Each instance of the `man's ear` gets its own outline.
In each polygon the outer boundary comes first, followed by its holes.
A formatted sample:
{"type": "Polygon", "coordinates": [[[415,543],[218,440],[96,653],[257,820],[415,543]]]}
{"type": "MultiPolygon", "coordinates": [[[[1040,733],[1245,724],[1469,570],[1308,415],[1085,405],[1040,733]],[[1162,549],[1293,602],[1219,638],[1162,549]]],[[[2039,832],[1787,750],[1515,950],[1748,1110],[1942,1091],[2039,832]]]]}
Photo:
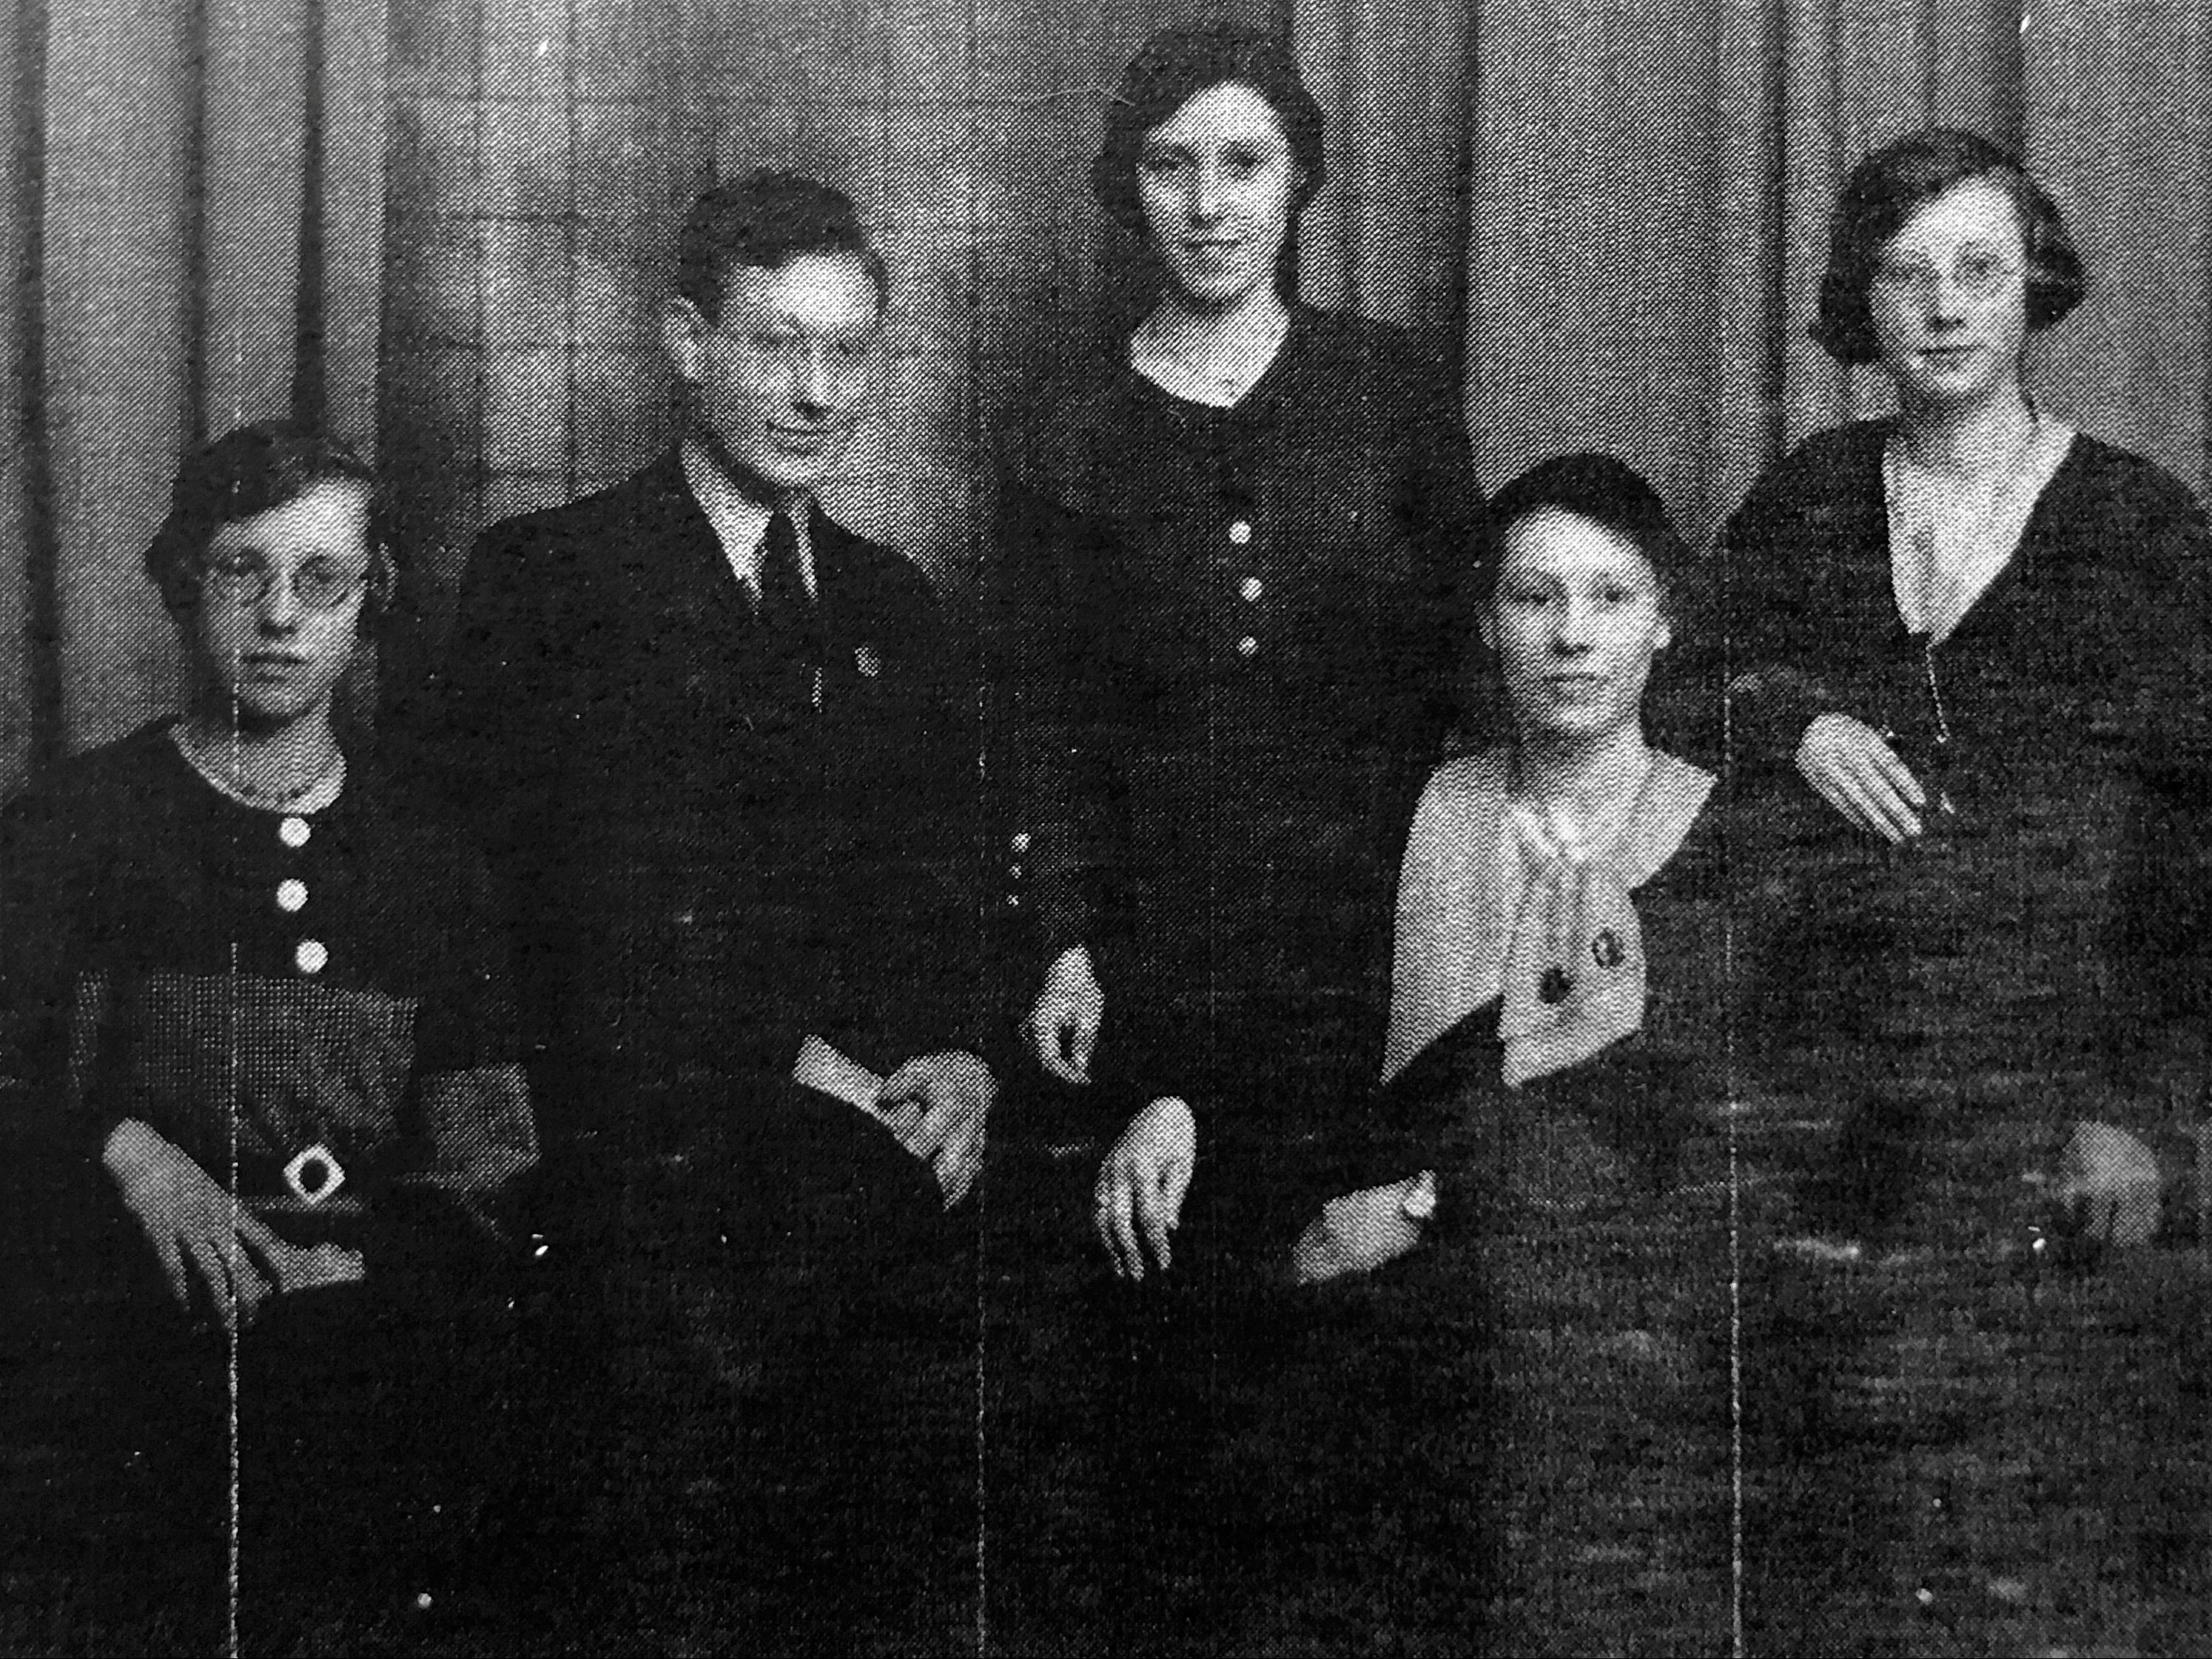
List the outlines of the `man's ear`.
{"type": "Polygon", "coordinates": [[[1654,650],[1663,651],[1670,647],[1674,640],[1672,623],[1663,620],[1658,625],[1654,650]]]}
{"type": "Polygon", "coordinates": [[[1492,619],[1486,611],[1477,618],[1477,629],[1479,637],[1485,650],[1493,655],[1497,653],[1496,630],[1492,619]]]}
{"type": "Polygon", "coordinates": [[[700,375],[703,337],[711,326],[691,301],[679,296],[669,299],[662,307],[660,322],[663,343],[680,378],[687,383],[697,380],[700,375]]]}

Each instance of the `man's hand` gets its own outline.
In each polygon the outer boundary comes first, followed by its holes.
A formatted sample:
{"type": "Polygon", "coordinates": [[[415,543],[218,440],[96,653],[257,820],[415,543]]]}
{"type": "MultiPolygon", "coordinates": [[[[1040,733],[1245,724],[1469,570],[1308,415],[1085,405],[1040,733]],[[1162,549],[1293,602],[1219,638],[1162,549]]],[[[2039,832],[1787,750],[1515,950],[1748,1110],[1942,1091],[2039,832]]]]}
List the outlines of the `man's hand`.
{"type": "Polygon", "coordinates": [[[2156,1232],[2160,1217],[2161,1176],[2154,1153],[2135,1135],[2113,1125],[2085,1120],[2077,1121],[2060,1161],[2057,1197],[2071,1212],[2079,1237],[2095,1245],[2146,1245],[2156,1232]]]}
{"type": "Polygon", "coordinates": [[[131,1213],[145,1233],[179,1304],[190,1312],[195,1277],[204,1285],[214,1312],[228,1331],[249,1324],[263,1302],[275,1293],[362,1278],[360,1254],[332,1244],[300,1249],[278,1238],[176,1146],[139,1120],[125,1120],[109,1134],[102,1158],[131,1213]]]}
{"type": "Polygon", "coordinates": [[[1851,716],[1832,712],[1816,717],[1804,732],[1796,753],[1796,764],[1808,783],[1849,822],[1896,845],[1918,837],[1923,828],[1919,812],[1928,804],[1924,789],[1888,743],[1871,728],[1851,716]]]}
{"type": "Polygon", "coordinates": [[[983,1156],[988,1114],[997,1087],[988,1068],[975,1055],[962,1051],[942,1051],[911,1059],[884,1081],[876,1100],[902,1147],[933,1165],[948,1209],[957,1205],[971,1189],[983,1156]]]}
{"type": "Polygon", "coordinates": [[[1089,1068],[1103,1018],[1103,997],[1086,946],[1078,945],[1062,952],[1053,963],[1026,1022],[1026,1030],[1033,1052],[1045,1072],[1063,1081],[1081,1085],[1089,1082],[1089,1068]]]}
{"type": "Polygon", "coordinates": [[[1156,1099],[1133,1118],[1103,1161],[1095,1189],[1095,1225],[1118,1275],[1135,1281],[1143,1279],[1146,1249],[1163,1273],[1171,1266],[1170,1236],[1179,1224],[1181,1209],[1194,1170],[1196,1146],[1195,1124],[1190,1108],[1182,1098],[1170,1097],[1156,1099]]]}

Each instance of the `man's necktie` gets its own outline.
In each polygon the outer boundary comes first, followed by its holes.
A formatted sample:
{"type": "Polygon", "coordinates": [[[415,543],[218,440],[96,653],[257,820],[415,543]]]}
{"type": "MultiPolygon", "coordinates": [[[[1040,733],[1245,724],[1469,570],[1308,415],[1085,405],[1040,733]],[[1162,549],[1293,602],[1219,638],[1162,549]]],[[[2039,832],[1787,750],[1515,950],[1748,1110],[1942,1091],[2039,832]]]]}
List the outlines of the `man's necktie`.
{"type": "Polygon", "coordinates": [[[795,523],[788,512],[779,507],[770,517],[764,538],[759,574],[760,615],[769,650],[787,665],[795,678],[805,680],[807,700],[818,703],[818,674],[822,654],[816,603],[808,592],[800,564],[795,523]]]}

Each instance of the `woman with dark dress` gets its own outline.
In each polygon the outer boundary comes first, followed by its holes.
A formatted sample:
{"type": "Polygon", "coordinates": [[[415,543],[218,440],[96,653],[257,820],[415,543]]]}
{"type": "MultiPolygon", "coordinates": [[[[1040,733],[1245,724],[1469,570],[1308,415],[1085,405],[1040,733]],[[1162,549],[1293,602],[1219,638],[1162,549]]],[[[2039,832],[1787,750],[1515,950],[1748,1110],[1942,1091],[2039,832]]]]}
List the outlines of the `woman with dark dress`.
{"type": "MultiPolygon", "coordinates": [[[[2206,991],[2208,523],[2188,489],[2150,462],[2075,430],[2034,397],[2027,372],[2034,334],[2063,321],[2086,289],[2058,210],[2012,156],[1971,134],[1931,130],[1869,155],[1843,185],[1814,335],[1844,365],[1880,364],[1897,394],[1897,414],[1814,434],[1756,485],[1723,538],[1729,614],[1731,763],[1759,830],[1761,866],[1785,873],[1775,957],[1745,967],[1772,989],[1784,1043],[1838,1125],[1799,1190],[1799,1233],[1768,1311],[1784,1323],[1746,1339],[1763,1399],[1778,1426],[1826,1421],[1840,1434],[1889,1376],[1954,1352],[1955,1312],[1893,1286],[1925,1258],[1989,1264],[2152,1239],[2185,1165],[2185,1122],[2201,1098],[2206,991]]],[[[2034,1546],[2017,1532],[1961,1514],[1929,1447],[1895,1451],[1902,1429],[1869,1418],[1858,1426],[1893,1449],[1848,1455],[1911,1536],[1937,1516],[1976,1553],[2034,1546]]],[[[1978,1375],[1937,1370],[1899,1401],[1950,1395],[1964,1416],[1996,1416],[2002,1367],[1988,1359],[1978,1375]]],[[[1754,1445],[1769,1474],[1806,1464],[1812,1446],[1754,1445]]],[[[1805,1509],[1849,1514],[1833,1486],[1805,1493],[1805,1509]]],[[[1787,1547],[1802,1564],[1836,1553],[1802,1537],[1787,1547]]],[[[1843,1521],[1858,1548],[1880,1528],[1843,1521]]]]}
{"type": "Polygon", "coordinates": [[[1285,295],[1289,243],[1300,210],[1323,180],[1321,116],[1281,40],[1235,25],[1163,32],[1139,51],[1111,101],[1092,186],[1113,218],[1145,238],[1162,276],[1158,301],[1110,359],[1084,367],[1010,446],[1000,541],[1015,665],[1012,720],[1019,799],[1012,848],[1044,976],[1027,1025],[1037,1059],[1054,1077],[1147,1104],[1121,1139],[1097,1182],[1097,1222],[1118,1269],[1133,1279],[1167,1261],[1167,1232],[1190,1174],[1192,1102],[1212,1133],[1275,1140],[1334,1109],[1346,1081],[1371,1070],[1379,1025],[1380,939],[1397,832],[1448,724],[1450,581],[1480,511],[1453,392],[1398,330],[1309,307],[1285,295]]]}
{"type": "Polygon", "coordinates": [[[240,428],[188,459],[146,563],[190,648],[196,685],[185,711],[37,777],[0,819],[0,1025],[16,1115],[43,1131],[39,1220],[49,1311],[95,1351],[84,1367],[103,1379],[74,1455],[121,1468],[120,1516],[47,1516],[40,1530],[89,1526],[94,1582],[112,1572],[171,1622],[119,1638],[210,1649],[392,1605],[431,1612],[447,1588],[427,1558],[465,1534],[488,1471],[472,1465],[510,1294],[497,1276],[507,1251],[494,1200],[536,1158],[503,956],[477,865],[455,838],[420,821],[333,721],[333,692],[361,637],[390,599],[394,573],[375,475],[344,445],[292,425],[240,428]]]}
{"type": "MultiPolygon", "coordinates": [[[[1073,1261],[1030,1275],[1042,1322],[1066,1323],[1068,1285],[1088,1283],[1075,1352],[1027,1371],[1049,1426],[1002,1422],[997,1444],[1052,1437],[1005,1462],[1001,1486],[1061,1456],[1072,1473],[1103,1462],[1122,1497],[1097,1513],[1079,1501],[1049,1503],[1024,1542],[1059,1555],[1029,1577],[1041,1610],[1070,1604],[1053,1573],[1111,1578],[1125,1546],[1131,1592],[1108,1600],[1160,1613],[1140,1644],[1176,1627],[1164,1597],[1180,1583],[1205,1601],[1179,1532],[1208,1507],[1194,1491],[1237,1341],[1221,1325],[1226,1284],[1275,1255],[1299,1224],[1285,1184],[1322,1127],[1358,1099],[1379,1054],[1389,884],[1411,803],[1449,724],[1452,583],[1481,517],[1455,392],[1402,331],[1297,301],[1288,270],[1297,216],[1323,179],[1322,116],[1282,39],[1234,24],[1167,30],[1145,43],[1109,100],[1091,187],[1112,219],[1144,240],[1159,282],[1157,300],[1132,332],[1053,386],[1004,452],[999,536],[1003,752],[1013,778],[1008,838],[1029,1048],[1067,1092],[1038,1104],[1091,1118],[1048,1139],[1087,1148],[1022,1185],[1042,1243],[1081,1215],[1135,1294],[1088,1282],[1073,1261]],[[1087,1516],[1103,1536],[1051,1543],[1061,1517],[1087,1516]],[[1203,1124],[1206,1168],[1186,1215],[1203,1124]]],[[[1002,1553],[997,1585],[1021,1583],[1002,1553]]]]}
{"type": "Polygon", "coordinates": [[[1308,1329],[1296,1359],[1273,1380],[1279,1414],[1252,1478],[1271,1493],[1274,1607],[1247,1636],[1258,1649],[1308,1646],[1333,1631],[1358,1645],[1505,1652],[1700,1651],[1726,1644],[1729,1625],[1728,1404],[1729,1147],[1719,1127],[1730,1087],[1730,856],[1711,774],[1647,744],[1645,686],[1677,631],[1686,555],[1650,484],[1612,457],[1577,454],[1545,462],[1497,494],[1477,604],[1485,680],[1502,682],[1510,740],[1446,763],[1430,776],[1412,823],[1398,886],[1382,1105],[1366,1136],[1347,1136],[1342,1189],[1309,1224],[1292,1253],[1308,1329]]]}

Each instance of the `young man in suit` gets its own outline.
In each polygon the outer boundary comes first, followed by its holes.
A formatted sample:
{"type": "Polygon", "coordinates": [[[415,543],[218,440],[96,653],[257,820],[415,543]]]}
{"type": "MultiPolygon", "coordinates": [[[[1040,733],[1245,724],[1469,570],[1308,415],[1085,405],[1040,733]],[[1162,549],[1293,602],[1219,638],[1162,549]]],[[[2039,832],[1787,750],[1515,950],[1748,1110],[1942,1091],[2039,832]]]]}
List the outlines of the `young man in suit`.
{"type": "MultiPolygon", "coordinates": [[[[422,749],[448,795],[474,817],[514,908],[518,963],[544,1091],[548,1182],[542,1212],[558,1353],[581,1370],[561,1395],[587,1423],[577,1474],[630,1495],[613,1524],[627,1553],[655,1527],[695,1540],[720,1528],[672,1498],[720,1483],[704,1500],[757,1536],[763,1494],[777,1489],[817,1560],[887,1544],[917,1562],[945,1541],[932,1512],[929,1442],[885,1379],[922,1384],[946,1359],[958,1227],[944,1215],[973,1184],[995,1084],[961,1033],[976,1023],[972,704],[927,581],[907,559],[836,524],[817,502],[862,417],[888,288],[884,267],[845,196],[813,180],[763,171],[708,191],[688,216],[661,328],[684,405],[678,441],[653,466],[599,495],[492,526],[475,547],[422,749]],[[915,1463],[914,1491],[895,1486],[899,1459],[915,1463]]],[[[775,1565],[732,1567],[725,1537],[708,1547],[743,1599],[757,1600],[775,1565]]],[[[659,1600],[701,1592],[681,1541],[659,1551],[681,1586],[634,1584],[659,1600]]],[[[773,1609],[780,1629],[811,1588],[799,1582],[773,1609]]]]}

